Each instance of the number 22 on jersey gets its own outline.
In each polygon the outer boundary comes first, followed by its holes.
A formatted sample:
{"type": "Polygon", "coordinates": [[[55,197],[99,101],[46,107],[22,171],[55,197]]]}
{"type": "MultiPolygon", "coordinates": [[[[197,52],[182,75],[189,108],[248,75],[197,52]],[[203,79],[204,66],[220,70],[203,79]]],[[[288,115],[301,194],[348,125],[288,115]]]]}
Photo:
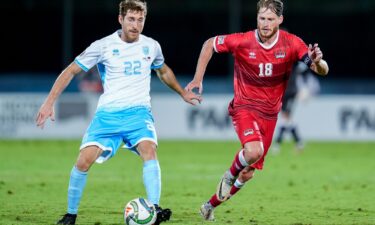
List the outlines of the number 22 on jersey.
{"type": "Polygon", "coordinates": [[[263,77],[268,76],[266,77],[272,76],[273,71],[273,67],[272,63],[260,63],[259,66],[259,77],[263,77]]]}
{"type": "Polygon", "coordinates": [[[138,60],[134,61],[133,62],[129,61],[124,62],[125,68],[125,74],[128,75],[140,75],[141,73],[141,62],[138,60]]]}

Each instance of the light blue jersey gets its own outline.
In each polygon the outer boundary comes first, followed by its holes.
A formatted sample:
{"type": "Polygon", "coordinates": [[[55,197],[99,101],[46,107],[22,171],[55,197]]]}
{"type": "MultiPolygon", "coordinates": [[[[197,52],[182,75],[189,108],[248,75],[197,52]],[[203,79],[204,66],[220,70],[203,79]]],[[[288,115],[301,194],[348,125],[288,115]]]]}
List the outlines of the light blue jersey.
{"type": "Polygon", "coordinates": [[[96,113],[84,136],[80,149],[92,145],[97,146],[104,150],[103,155],[96,161],[100,163],[103,162],[115,154],[123,141],[126,147],[135,150],[134,147],[140,142],[144,140],[149,140],[157,144],[157,138],[154,126],[153,118],[151,112],[150,93],[151,69],[161,68],[164,63],[164,59],[161,48],[158,42],[141,34],[138,41],[131,43],[126,43],[120,39],[121,29],[113,34],[94,42],[82,53],[75,59],[75,63],[79,65],[83,70],[87,71],[96,65],[100,74],[104,91],[99,100],[96,113]]]}

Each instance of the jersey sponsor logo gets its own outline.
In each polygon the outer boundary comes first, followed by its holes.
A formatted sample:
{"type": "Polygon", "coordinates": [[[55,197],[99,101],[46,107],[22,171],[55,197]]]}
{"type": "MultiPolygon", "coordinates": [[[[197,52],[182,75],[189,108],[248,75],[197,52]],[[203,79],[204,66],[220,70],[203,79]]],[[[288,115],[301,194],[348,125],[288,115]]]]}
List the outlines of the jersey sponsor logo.
{"type": "Polygon", "coordinates": [[[276,53],[275,51],[275,55],[276,59],[285,58],[286,54],[284,51],[277,51],[276,53]]]}
{"type": "Polygon", "coordinates": [[[254,52],[249,52],[249,58],[254,59],[256,59],[256,53],[254,52]]]}
{"type": "Polygon", "coordinates": [[[112,55],[115,56],[119,56],[120,54],[120,53],[119,49],[113,49],[112,51],[112,55]]]}
{"type": "Polygon", "coordinates": [[[225,40],[225,37],[227,36],[218,36],[218,45],[224,44],[225,40]]]}
{"type": "Polygon", "coordinates": [[[150,56],[146,56],[142,58],[144,59],[143,60],[147,62],[151,60],[151,57],[150,56]]]}
{"type": "Polygon", "coordinates": [[[244,132],[244,136],[253,135],[254,134],[254,130],[252,129],[246,129],[244,132]]]}

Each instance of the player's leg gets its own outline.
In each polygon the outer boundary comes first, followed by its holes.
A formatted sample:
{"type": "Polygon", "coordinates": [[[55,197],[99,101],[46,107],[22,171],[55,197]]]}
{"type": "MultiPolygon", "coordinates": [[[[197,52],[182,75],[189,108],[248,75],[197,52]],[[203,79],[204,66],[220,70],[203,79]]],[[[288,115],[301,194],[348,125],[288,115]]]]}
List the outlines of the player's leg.
{"type": "Polygon", "coordinates": [[[123,139],[126,148],[137,152],[141,157],[143,161],[143,178],[148,200],[155,205],[155,207],[157,214],[157,218],[155,225],[159,224],[170,219],[172,213],[170,209],[162,209],[159,205],[161,193],[161,172],[156,150],[157,148],[157,137],[154,125],[154,120],[150,110],[147,108],[140,107],[129,111],[128,116],[129,116],[123,128],[123,139]]]}
{"type": "Polygon", "coordinates": [[[161,173],[156,151],[157,147],[155,143],[151,141],[141,141],[137,146],[137,150],[140,154],[141,157],[144,162],[143,167],[143,179],[146,191],[148,200],[155,205],[155,208],[157,212],[157,219],[155,223],[157,225],[161,223],[170,219],[172,213],[170,209],[162,209],[159,205],[161,193],[161,173]]]}
{"type": "Polygon", "coordinates": [[[157,148],[155,143],[150,141],[143,141],[138,144],[137,149],[143,161],[143,179],[146,190],[148,200],[154,204],[159,204],[160,200],[161,192],[161,175],[159,161],[158,163],[156,152],[156,148],[157,148]]]}
{"type": "Polygon", "coordinates": [[[255,168],[251,167],[252,166],[248,166],[242,170],[239,175],[235,182],[230,191],[229,198],[236,194],[245,184],[247,182],[253,178],[255,172],[255,168]]]}
{"type": "Polygon", "coordinates": [[[71,172],[68,190],[68,208],[67,213],[57,224],[74,224],[78,210],[79,205],[86,182],[87,178],[87,172],[95,161],[102,163],[114,155],[122,142],[121,136],[113,135],[108,134],[114,134],[118,129],[119,124],[117,121],[119,120],[117,115],[113,113],[101,112],[97,112],[94,117],[85,134],[82,141],[78,158],[71,172]],[[104,126],[107,129],[99,129],[104,126]]]}
{"type": "Polygon", "coordinates": [[[88,171],[97,158],[101,155],[103,151],[99,147],[95,146],[88,146],[80,151],[76,164],[73,167],[71,171],[68,190],[68,205],[67,214],[65,214],[63,218],[58,221],[57,224],[75,224],[76,219],[79,205],[83,192],[84,188],[86,184],[87,176],[88,171]]]}
{"type": "Polygon", "coordinates": [[[240,172],[246,167],[256,162],[261,158],[263,154],[263,150],[262,137],[260,130],[259,121],[262,121],[256,113],[249,111],[241,111],[236,113],[232,116],[232,120],[237,134],[241,142],[243,149],[236,154],[234,159],[229,169],[224,174],[219,184],[216,192],[217,196],[220,201],[224,201],[229,195],[231,188],[240,172]]]}
{"type": "Polygon", "coordinates": [[[209,201],[205,203],[201,206],[200,211],[201,214],[204,219],[209,221],[213,221],[215,220],[214,215],[214,210],[217,206],[221,205],[224,201],[228,200],[240,190],[245,184],[248,181],[253,177],[255,170],[252,166],[248,166],[242,170],[231,188],[230,192],[229,197],[222,201],[219,200],[216,193],[211,197],[209,201]]]}
{"type": "Polygon", "coordinates": [[[262,157],[263,153],[263,145],[261,141],[252,141],[245,144],[243,149],[236,155],[229,170],[225,172],[218,186],[216,195],[220,201],[225,201],[229,197],[230,191],[236,179],[242,170],[248,166],[258,161],[262,157]]]}

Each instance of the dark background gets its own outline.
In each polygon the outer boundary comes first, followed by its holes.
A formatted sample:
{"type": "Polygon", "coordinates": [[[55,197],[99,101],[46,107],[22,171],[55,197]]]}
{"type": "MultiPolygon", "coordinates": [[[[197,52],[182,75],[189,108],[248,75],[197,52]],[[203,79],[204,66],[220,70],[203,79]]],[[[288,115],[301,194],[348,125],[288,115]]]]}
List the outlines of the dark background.
{"type": "MultiPolygon", "coordinates": [[[[109,0],[58,0],[54,1],[44,0],[22,0],[20,1],[1,1],[1,30],[2,60],[0,74],[35,73],[55,75],[59,72],[92,42],[110,34],[121,27],[117,21],[119,1],[109,0]],[[71,17],[67,16],[63,12],[71,12],[71,17]]],[[[375,50],[373,39],[375,35],[375,0],[369,0],[327,0],[284,0],[285,7],[283,27],[302,38],[307,43],[318,42],[330,67],[331,79],[343,79],[347,78],[364,79],[374,79],[374,73],[370,66],[373,62],[375,50]]],[[[245,31],[256,28],[256,1],[233,0],[148,0],[148,14],[145,27],[144,34],[158,40],[162,47],[166,62],[177,74],[187,75],[191,76],[194,72],[197,59],[203,43],[208,38],[216,35],[240,31],[245,31]]],[[[218,76],[227,77],[231,73],[229,57],[225,55],[216,55],[214,60],[210,62],[207,72],[207,76],[218,76]]]]}

